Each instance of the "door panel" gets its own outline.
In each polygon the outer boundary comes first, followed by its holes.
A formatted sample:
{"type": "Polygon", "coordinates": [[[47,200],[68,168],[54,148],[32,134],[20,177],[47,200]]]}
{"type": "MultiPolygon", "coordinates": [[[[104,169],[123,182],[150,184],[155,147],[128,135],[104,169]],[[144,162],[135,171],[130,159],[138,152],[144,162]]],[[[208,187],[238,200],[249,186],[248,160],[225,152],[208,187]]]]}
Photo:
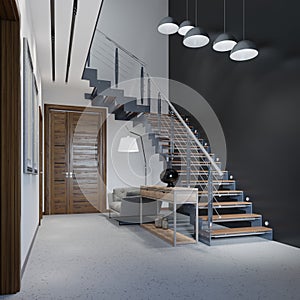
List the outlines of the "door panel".
{"type": "Polygon", "coordinates": [[[73,213],[78,213],[85,212],[90,213],[99,211],[100,205],[100,198],[99,194],[100,190],[98,173],[99,155],[99,137],[98,132],[101,125],[100,115],[95,113],[84,113],[84,114],[73,112],[70,115],[70,133],[71,137],[70,164],[70,169],[73,174],[73,177],[70,183],[71,184],[70,193],[70,206],[73,213]]]}
{"type": "Polygon", "coordinates": [[[50,196],[51,200],[50,213],[53,214],[64,214],[68,213],[68,179],[65,174],[68,172],[69,156],[69,141],[67,128],[68,120],[68,116],[66,112],[54,111],[50,111],[50,126],[51,130],[50,139],[50,159],[51,163],[50,165],[51,169],[50,174],[50,196]]]}

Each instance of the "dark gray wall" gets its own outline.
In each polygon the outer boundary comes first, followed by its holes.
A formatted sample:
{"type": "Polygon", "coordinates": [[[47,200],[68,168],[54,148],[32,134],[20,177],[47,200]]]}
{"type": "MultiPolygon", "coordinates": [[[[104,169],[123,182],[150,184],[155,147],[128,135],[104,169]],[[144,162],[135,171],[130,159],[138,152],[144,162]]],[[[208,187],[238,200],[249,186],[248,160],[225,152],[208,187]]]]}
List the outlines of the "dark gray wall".
{"type": "MultiPolygon", "coordinates": [[[[274,240],[300,247],[300,186],[300,120],[300,24],[299,20],[300,2],[295,0],[286,2],[277,0],[272,1],[248,0],[246,4],[246,37],[256,42],[260,49],[259,57],[252,61],[238,63],[230,60],[228,54],[217,53],[212,50],[211,43],[203,49],[187,49],[182,44],[182,37],[177,34],[170,37],[169,43],[170,59],[170,78],[186,84],[198,91],[210,104],[216,113],[222,125],[226,137],[228,156],[227,168],[238,181],[238,187],[244,190],[254,203],[255,212],[262,213],[265,220],[269,220],[274,232],[274,240]]],[[[200,25],[206,29],[212,38],[222,30],[223,18],[223,0],[198,1],[199,12],[198,17],[200,25]]],[[[228,29],[240,39],[242,31],[242,0],[227,0],[228,29]]],[[[170,15],[181,22],[185,15],[185,0],[170,0],[169,5],[170,15]]],[[[194,1],[190,1],[191,20],[193,19],[194,1]]],[[[172,89],[170,95],[172,100],[172,89]]]]}

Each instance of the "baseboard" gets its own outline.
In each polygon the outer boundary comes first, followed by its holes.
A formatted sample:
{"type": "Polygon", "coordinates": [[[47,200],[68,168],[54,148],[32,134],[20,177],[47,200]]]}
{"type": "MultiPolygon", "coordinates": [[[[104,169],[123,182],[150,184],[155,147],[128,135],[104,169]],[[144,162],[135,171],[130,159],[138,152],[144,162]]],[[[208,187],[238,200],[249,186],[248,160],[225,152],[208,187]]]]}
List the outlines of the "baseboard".
{"type": "Polygon", "coordinates": [[[38,225],[35,231],[32,241],[30,245],[29,250],[27,254],[23,265],[21,269],[21,280],[22,278],[24,273],[29,259],[32,249],[33,246],[36,238],[39,227],[39,225],[38,225]]]}

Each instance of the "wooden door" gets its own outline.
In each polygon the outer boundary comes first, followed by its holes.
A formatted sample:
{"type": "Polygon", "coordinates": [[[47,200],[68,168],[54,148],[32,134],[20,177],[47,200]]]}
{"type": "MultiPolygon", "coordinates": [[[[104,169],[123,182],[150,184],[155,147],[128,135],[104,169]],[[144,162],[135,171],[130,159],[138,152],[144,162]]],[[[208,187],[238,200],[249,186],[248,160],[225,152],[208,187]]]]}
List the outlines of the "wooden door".
{"type": "Polygon", "coordinates": [[[48,124],[49,133],[47,138],[48,142],[46,146],[48,150],[47,169],[49,169],[47,173],[46,213],[53,214],[92,213],[105,210],[106,204],[105,169],[106,163],[105,150],[106,146],[105,135],[105,122],[103,123],[105,116],[103,112],[96,111],[92,110],[87,112],[55,109],[46,108],[46,113],[49,125],[48,124]]]}
{"type": "Polygon", "coordinates": [[[70,211],[73,213],[90,213],[100,211],[100,199],[99,195],[100,189],[100,183],[98,175],[99,157],[99,149],[101,146],[99,142],[99,135],[98,133],[101,126],[101,121],[99,113],[85,113],[73,112],[69,114],[70,148],[70,168],[69,166],[71,180],[70,181],[70,211]]]}

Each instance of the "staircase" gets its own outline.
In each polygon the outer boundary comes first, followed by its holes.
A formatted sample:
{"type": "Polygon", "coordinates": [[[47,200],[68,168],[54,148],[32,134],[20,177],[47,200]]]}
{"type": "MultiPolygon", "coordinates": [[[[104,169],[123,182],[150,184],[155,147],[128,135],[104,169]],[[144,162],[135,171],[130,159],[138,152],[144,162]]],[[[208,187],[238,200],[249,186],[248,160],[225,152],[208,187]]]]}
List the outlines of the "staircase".
{"type": "MultiPolygon", "coordinates": [[[[226,170],[222,170],[222,164],[211,150],[208,142],[198,137],[198,130],[188,123],[188,118],[180,116],[168,99],[161,99],[159,91],[156,98],[151,98],[151,77],[145,78],[144,73],[145,65],[102,33],[98,32],[93,40],[102,40],[101,45],[106,42],[110,46],[112,53],[116,53],[114,65],[115,88],[111,88],[111,81],[98,79],[98,70],[102,69],[99,63],[100,58],[94,59],[96,68],[86,65],[81,79],[88,80],[94,91],[90,94],[85,94],[85,98],[95,106],[107,107],[109,113],[114,113],[116,120],[132,120],[134,125],[143,124],[155,150],[166,163],[166,167],[176,169],[180,176],[176,186],[195,187],[199,189],[199,224],[200,240],[210,246],[214,240],[221,238],[248,236],[259,236],[272,240],[272,229],[262,226],[262,215],[253,213],[252,204],[242,190],[238,190],[236,182],[226,170]],[[119,71],[120,65],[119,56],[120,50],[127,54],[129,60],[134,60],[140,65],[140,94],[135,97],[124,96],[124,90],[116,88],[119,82],[119,71]],[[148,78],[148,94],[145,98],[145,82],[148,78]]],[[[190,222],[194,225],[196,213],[194,206],[184,205],[177,212],[190,216],[190,222]]],[[[96,53],[91,46],[90,57],[96,53]]]]}

